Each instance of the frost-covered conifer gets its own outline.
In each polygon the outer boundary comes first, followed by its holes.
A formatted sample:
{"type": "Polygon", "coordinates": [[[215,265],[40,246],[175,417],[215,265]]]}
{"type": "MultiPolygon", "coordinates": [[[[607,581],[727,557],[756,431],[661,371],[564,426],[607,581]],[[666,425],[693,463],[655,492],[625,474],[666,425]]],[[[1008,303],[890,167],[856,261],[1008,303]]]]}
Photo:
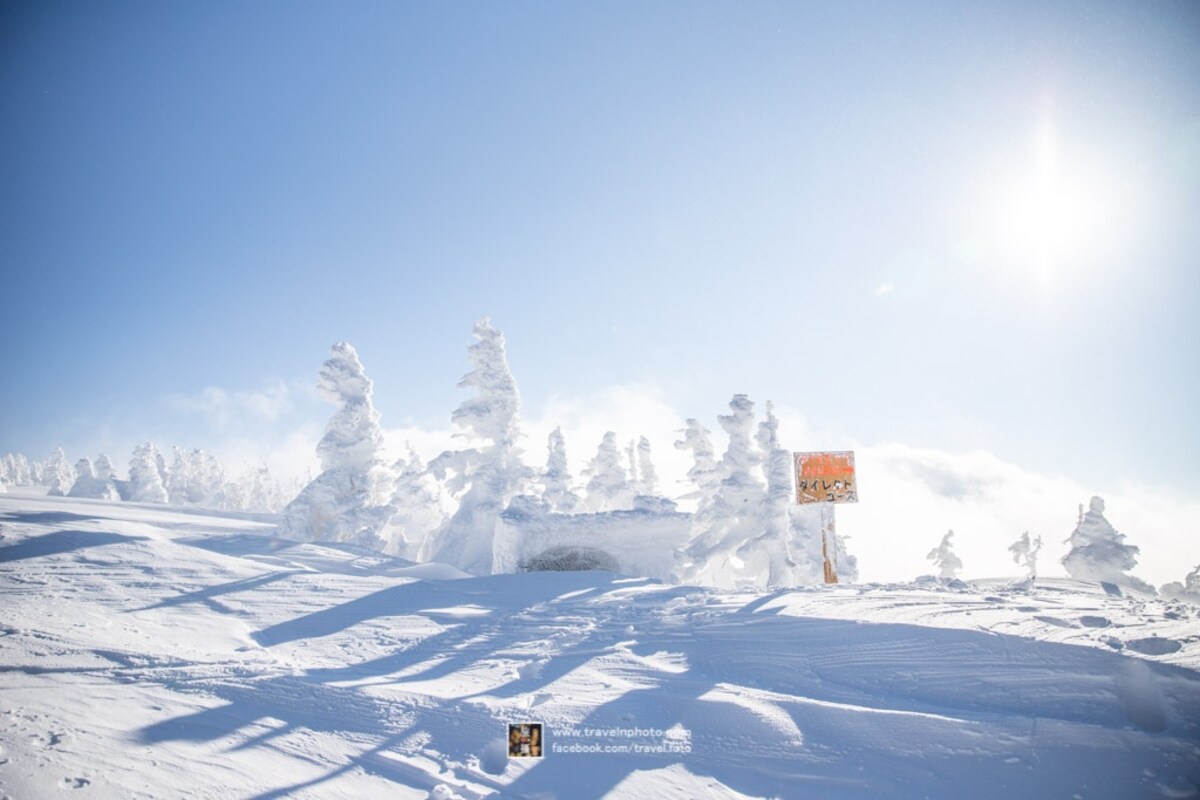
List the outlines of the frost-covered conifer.
{"type": "Polygon", "coordinates": [[[94,467],[96,478],[102,480],[116,479],[114,464],[106,454],[100,454],[97,458],[94,467]]]}
{"type": "Polygon", "coordinates": [[[790,526],[789,511],[792,493],[792,455],[780,446],[778,436],[778,420],[773,411],[773,406],[769,401],[766,406],[766,419],[758,425],[756,440],[765,457],[766,490],[760,498],[757,510],[760,516],[759,532],[738,548],[738,557],[743,562],[745,571],[759,586],[782,587],[795,585],[794,562],[789,551],[790,526]]]}
{"type": "Polygon", "coordinates": [[[1029,532],[1025,531],[1021,537],[1008,548],[1013,555],[1013,562],[1026,567],[1029,579],[1035,579],[1037,574],[1036,564],[1038,555],[1043,543],[1040,535],[1031,541],[1029,532]]]}
{"type": "Polygon", "coordinates": [[[747,540],[761,535],[761,509],[765,486],[756,473],[763,456],[753,447],[754,421],[754,404],[745,394],[737,394],[730,401],[731,414],[718,416],[718,421],[729,437],[729,443],[717,467],[720,480],[711,499],[701,499],[699,512],[693,517],[694,537],[683,554],[686,563],[681,574],[684,580],[710,585],[730,587],[754,582],[754,577],[747,574],[747,567],[736,552],[747,540]]]}
{"type": "MultiPolygon", "coordinates": [[[[322,366],[317,387],[322,396],[337,407],[317,448],[323,470],[283,511],[283,520],[278,529],[281,536],[302,541],[329,541],[367,543],[383,546],[376,534],[387,517],[387,507],[380,503],[380,483],[383,473],[381,459],[382,433],[372,399],[373,387],[354,348],[343,341],[332,346],[331,355],[322,366]]],[[[238,502],[245,505],[245,488],[240,487],[238,502]]]]}
{"type": "Polygon", "coordinates": [[[683,438],[674,443],[675,448],[681,450],[691,450],[694,462],[687,475],[694,488],[693,492],[684,496],[690,498],[711,499],[715,494],[720,479],[717,472],[717,463],[711,439],[710,431],[694,418],[689,418],[686,422],[686,428],[681,431],[683,438]]]}
{"type": "Polygon", "coordinates": [[[468,356],[474,368],[459,383],[460,388],[475,389],[476,395],[464,401],[450,418],[471,437],[481,442],[481,447],[441,454],[431,465],[431,469],[441,480],[450,472],[456,473],[451,486],[463,491],[458,509],[433,537],[431,552],[433,560],[451,564],[473,574],[491,574],[495,528],[501,511],[514,496],[522,494],[533,473],[522,463],[519,445],[519,392],[508,366],[503,335],[486,317],[474,325],[476,341],[468,347],[468,356]]]}
{"type": "Polygon", "coordinates": [[[69,492],[75,481],[75,470],[68,462],[62,447],[57,447],[46,463],[43,472],[43,480],[49,488],[49,495],[56,496],[64,496],[69,492]]]}
{"type": "Polygon", "coordinates": [[[28,461],[28,467],[29,485],[40,486],[44,485],[44,468],[43,464],[35,460],[28,461]]]}
{"type": "Polygon", "coordinates": [[[589,478],[586,488],[586,505],[589,511],[600,512],[631,508],[634,495],[627,473],[621,462],[622,456],[618,447],[615,432],[608,431],[604,435],[595,455],[588,465],[584,473],[589,478]]]}
{"type": "Polygon", "coordinates": [[[637,454],[638,464],[636,494],[644,496],[655,496],[658,491],[658,479],[656,471],[651,459],[651,446],[647,437],[641,436],[637,445],[637,454]]]}
{"type": "Polygon", "coordinates": [[[148,442],[135,448],[129,467],[130,499],[135,502],[156,503],[168,503],[168,496],[158,468],[159,452],[153,443],[148,442]]]}
{"type": "Polygon", "coordinates": [[[10,485],[17,485],[19,481],[18,476],[16,457],[13,453],[7,453],[0,461],[0,478],[10,485]]]}
{"type": "Polygon", "coordinates": [[[173,449],[173,461],[165,485],[170,503],[177,505],[189,505],[195,503],[199,498],[195,497],[194,476],[192,469],[192,460],[182,448],[176,445],[173,449]]]}
{"type": "Polygon", "coordinates": [[[77,478],[68,492],[69,496],[113,501],[120,500],[119,495],[113,482],[110,477],[98,477],[91,461],[87,457],[79,459],[75,467],[77,478]]]}
{"type": "Polygon", "coordinates": [[[397,460],[392,469],[396,476],[390,504],[391,513],[382,535],[387,544],[386,552],[413,560],[427,560],[430,555],[431,535],[446,523],[447,517],[441,506],[440,486],[411,445],[407,444],[407,456],[397,460]]]}
{"type": "Polygon", "coordinates": [[[1184,582],[1171,582],[1164,585],[1159,589],[1161,596],[1169,600],[1179,600],[1200,606],[1200,564],[1185,577],[1184,582]]]}
{"type": "Polygon", "coordinates": [[[547,444],[548,456],[546,469],[542,476],[542,483],[544,487],[543,498],[556,513],[575,513],[579,504],[579,497],[571,488],[572,477],[569,470],[565,447],[565,439],[560,427],[549,433],[547,444]]]}
{"type": "Polygon", "coordinates": [[[1116,531],[1104,516],[1105,502],[1099,497],[1093,497],[1086,512],[1082,516],[1075,530],[1067,540],[1071,547],[1068,553],[1061,560],[1068,574],[1077,580],[1106,582],[1133,587],[1142,591],[1153,592],[1153,587],[1127,573],[1137,565],[1137,556],[1140,550],[1137,546],[1124,544],[1125,536],[1116,531]]]}
{"type": "Polygon", "coordinates": [[[951,529],[942,539],[939,545],[930,551],[927,555],[927,559],[931,560],[940,570],[939,577],[945,579],[952,579],[957,578],[963,567],[962,562],[953,550],[952,538],[954,534],[951,529]]]}

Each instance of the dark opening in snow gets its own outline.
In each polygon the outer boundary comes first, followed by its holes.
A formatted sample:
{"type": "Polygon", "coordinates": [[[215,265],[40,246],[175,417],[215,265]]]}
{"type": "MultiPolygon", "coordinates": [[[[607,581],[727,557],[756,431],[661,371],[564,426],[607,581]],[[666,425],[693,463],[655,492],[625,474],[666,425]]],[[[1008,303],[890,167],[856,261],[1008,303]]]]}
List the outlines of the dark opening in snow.
{"type": "Polygon", "coordinates": [[[551,548],[520,564],[521,571],[574,571],[595,570],[619,572],[619,564],[613,556],[601,549],[579,546],[560,546],[551,548]]]}

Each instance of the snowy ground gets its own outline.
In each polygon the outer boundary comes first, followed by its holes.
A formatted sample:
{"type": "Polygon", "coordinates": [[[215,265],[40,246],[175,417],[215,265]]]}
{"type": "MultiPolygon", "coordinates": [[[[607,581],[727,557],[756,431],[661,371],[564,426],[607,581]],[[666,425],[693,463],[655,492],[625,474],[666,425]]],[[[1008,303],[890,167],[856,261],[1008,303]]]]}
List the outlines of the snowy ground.
{"type": "Polygon", "coordinates": [[[987,580],[955,588],[934,584],[843,586],[764,594],[709,591],[599,573],[544,573],[459,579],[450,568],[424,567],[271,538],[272,519],[9,493],[0,499],[0,793],[16,799],[68,796],[165,798],[382,797],[698,798],[702,797],[1093,798],[1190,797],[1200,789],[1200,609],[1158,600],[1111,595],[1098,586],[1050,580],[1027,589],[987,580]],[[543,760],[505,758],[505,721],[542,721],[549,751],[543,760]]]}

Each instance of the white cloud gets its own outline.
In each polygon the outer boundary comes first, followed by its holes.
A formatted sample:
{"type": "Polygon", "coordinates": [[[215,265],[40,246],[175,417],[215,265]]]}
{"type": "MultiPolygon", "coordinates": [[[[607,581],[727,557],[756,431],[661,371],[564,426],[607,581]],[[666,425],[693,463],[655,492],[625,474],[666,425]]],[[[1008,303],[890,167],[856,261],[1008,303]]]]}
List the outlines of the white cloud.
{"type": "Polygon", "coordinates": [[[253,391],[236,390],[232,391],[220,387],[208,386],[193,394],[176,394],[168,396],[167,401],[174,410],[201,415],[210,426],[221,428],[257,421],[274,422],[282,417],[292,409],[292,390],[287,383],[277,380],[267,382],[261,389],[253,391]]]}
{"type": "Polygon", "coordinates": [[[874,296],[878,297],[892,293],[896,289],[893,284],[884,282],[875,288],[874,292],[874,296]]]}

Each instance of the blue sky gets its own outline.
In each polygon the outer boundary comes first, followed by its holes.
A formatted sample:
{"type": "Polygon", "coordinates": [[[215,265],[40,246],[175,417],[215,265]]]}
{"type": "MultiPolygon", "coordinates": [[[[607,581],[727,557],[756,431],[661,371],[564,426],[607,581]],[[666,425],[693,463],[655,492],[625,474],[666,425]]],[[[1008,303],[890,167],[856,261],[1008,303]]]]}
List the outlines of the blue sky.
{"type": "MultiPolygon", "coordinates": [[[[1200,298],[1200,7],[1193,3],[220,3],[7,3],[0,11],[0,314],[7,334],[0,355],[0,448],[42,456],[61,443],[73,458],[148,437],[217,449],[232,426],[186,410],[208,386],[235,395],[311,385],[332,341],[352,341],[372,376],[385,424],[444,425],[457,402],[471,322],[488,313],[503,332],[529,414],[543,414],[556,398],[587,398],[614,386],[648,386],[681,415],[712,420],[735,391],[798,410],[823,440],[993,453],[1005,461],[1107,490],[1133,480],[1200,496],[1198,351],[1200,298]]],[[[285,413],[244,420],[241,428],[323,424],[329,409],[293,390],[285,413]]]]}

